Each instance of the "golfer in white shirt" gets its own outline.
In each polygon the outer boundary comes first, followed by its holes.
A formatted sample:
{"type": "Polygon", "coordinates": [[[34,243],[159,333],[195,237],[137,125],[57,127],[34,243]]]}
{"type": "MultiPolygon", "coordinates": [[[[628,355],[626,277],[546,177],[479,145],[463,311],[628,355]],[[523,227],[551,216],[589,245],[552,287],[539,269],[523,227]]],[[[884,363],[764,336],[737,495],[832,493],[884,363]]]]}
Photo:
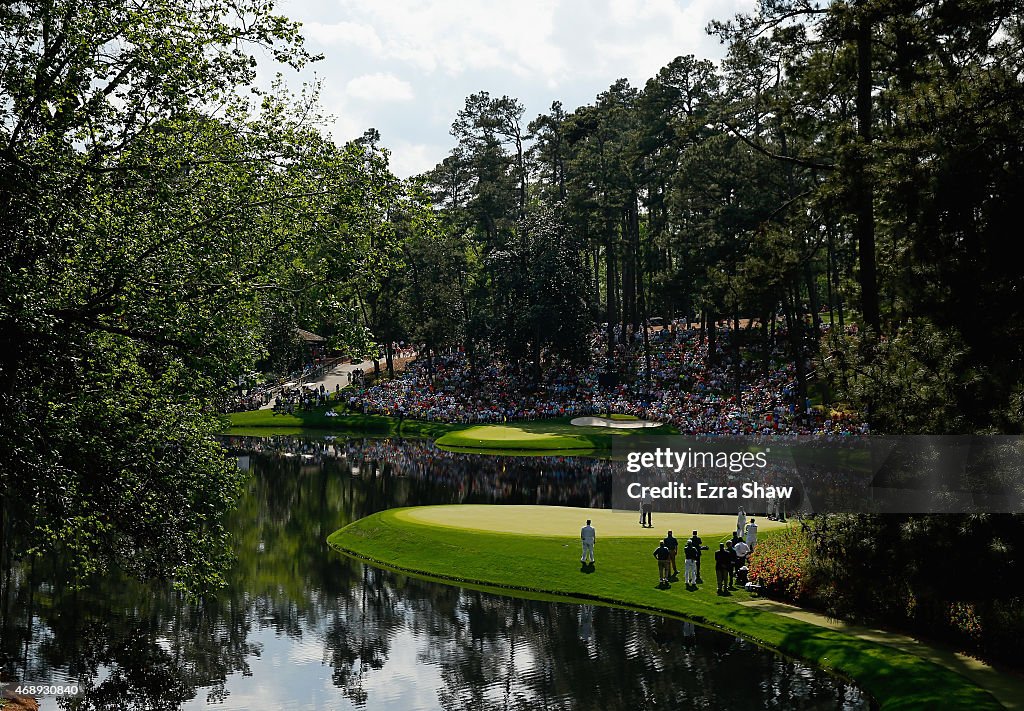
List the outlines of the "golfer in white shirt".
{"type": "Polygon", "coordinates": [[[749,554],[750,550],[749,546],[742,540],[739,540],[734,546],[734,550],[737,556],[737,569],[745,564],[747,555],[749,554]]]}
{"type": "Polygon", "coordinates": [[[589,558],[590,563],[594,563],[594,548],[596,537],[596,533],[591,524],[591,520],[587,520],[585,525],[581,530],[582,552],[581,563],[587,563],[589,558]]]}
{"type": "Polygon", "coordinates": [[[746,527],[746,537],[745,535],[746,542],[752,552],[755,546],[757,538],[757,525],[754,518],[751,518],[750,522],[746,527]]]}

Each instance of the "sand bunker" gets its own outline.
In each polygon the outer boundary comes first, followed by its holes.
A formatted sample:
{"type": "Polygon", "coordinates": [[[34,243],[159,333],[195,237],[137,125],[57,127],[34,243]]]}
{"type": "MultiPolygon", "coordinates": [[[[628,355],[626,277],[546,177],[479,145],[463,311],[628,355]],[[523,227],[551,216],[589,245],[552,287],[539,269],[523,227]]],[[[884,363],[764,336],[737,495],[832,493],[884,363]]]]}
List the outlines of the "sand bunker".
{"type": "Polygon", "coordinates": [[[571,419],[571,424],[577,426],[588,426],[607,427],[621,429],[636,429],[658,427],[663,424],[659,422],[643,420],[614,420],[601,417],[589,416],[571,419]]]}

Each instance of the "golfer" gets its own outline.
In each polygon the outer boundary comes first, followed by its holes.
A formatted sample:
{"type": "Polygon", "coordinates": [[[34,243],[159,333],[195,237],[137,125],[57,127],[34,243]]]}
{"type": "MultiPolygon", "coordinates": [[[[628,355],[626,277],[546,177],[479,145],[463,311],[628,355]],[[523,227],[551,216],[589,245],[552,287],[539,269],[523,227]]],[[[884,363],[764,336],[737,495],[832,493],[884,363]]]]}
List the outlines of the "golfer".
{"type": "Polygon", "coordinates": [[[750,522],[746,527],[746,537],[745,535],[746,542],[752,553],[756,544],[758,528],[754,518],[750,518],[750,522]]]}
{"type": "Polygon", "coordinates": [[[641,499],[640,508],[640,523],[642,527],[649,528],[653,527],[652,519],[653,503],[645,493],[641,499]]]}
{"type": "Polygon", "coordinates": [[[585,526],[581,530],[582,554],[581,563],[594,563],[594,547],[596,539],[596,534],[595,530],[591,524],[591,520],[588,519],[585,526]]]}

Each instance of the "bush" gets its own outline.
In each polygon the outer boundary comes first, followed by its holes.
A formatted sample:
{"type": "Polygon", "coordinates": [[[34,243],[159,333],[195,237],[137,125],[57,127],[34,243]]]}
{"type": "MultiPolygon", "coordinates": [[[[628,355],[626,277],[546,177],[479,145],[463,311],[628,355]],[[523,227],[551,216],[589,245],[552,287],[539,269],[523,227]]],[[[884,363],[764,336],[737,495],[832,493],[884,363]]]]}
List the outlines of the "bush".
{"type": "Polygon", "coordinates": [[[806,568],[811,552],[811,541],[808,535],[799,529],[792,528],[762,537],[748,561],[748,579],[761,585],[766,595],[799,603],[811,596],[807,580],[806,568]]]}
{"type": "MultiPolygon", "coordinates": [[[[912,515],[831,514],[817,517],[809,525],[810,553],[799,568],[801,604],[822,609],[832,617],[862,624],[889,626],[925,637],[944,641],[985,660],[1021,668],[1020,641],[1024,636],[1024,602],[1015,586],[1007,583],[1020,577],[1024,546],[1024,516],[1013,514],[912,515]]],[[[796,576],[766,566],[765,578],[775,580],[771,594],[791,598],[786,583],[796,576]]]]}

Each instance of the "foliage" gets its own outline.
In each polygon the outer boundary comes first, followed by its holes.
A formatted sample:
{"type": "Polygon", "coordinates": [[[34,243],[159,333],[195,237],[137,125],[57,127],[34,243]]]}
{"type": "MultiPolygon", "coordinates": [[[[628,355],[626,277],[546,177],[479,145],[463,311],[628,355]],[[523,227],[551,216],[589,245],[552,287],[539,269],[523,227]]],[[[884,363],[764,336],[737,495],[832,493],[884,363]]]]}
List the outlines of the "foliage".
{"type": "Polygon", "coordinates": [[[491,252],[488,265],[494,276],[493,282],[496,290],[494,310],[498,327],[495,339],[503,351],[514,359],[527,358],[539,368],[541,351],[580,362],[588,359],[588,305],[585,299],[587,275],[569,241],[566,228],[559,218],[557,205],[539,207],[530,213],[517,227],[516,233],[502,247],[491,252]]]}
{"type": "Polygon", "coordinates": [[[945,637],[972,652],[996,660],[1012,662],[1018,657],[1015,647],[1024,628],[1020,591],[1011,585],[1000,585],[997,580],[1014,580],[1020,575],[1021,557],[1019,531],[1022,517],[1017,514],[932,515],[832,515],[816,518],[810,534],[813,543],[804,578],[815,602],[837,617],[898,625],[935,637],[945,637]]]}
{"type": "MultiPolygon", "coordinates": [[[[276,60],[298,67],[308,60],[295,24],[273,13],[272,3],[172,0],[158,3],[15,3],[0,11],[0,226],[0,437],[0,525],[4,567],[21,557],[60,547],[81,573],[114,564],[143,577],[168,577],[195,594],[218,586],[227,559],[223,515],[235,499],[241,476],[210,437],[221,425],[209,412],[225,388],[265,354],[270,327],[280,319],[265,307],[290,294],[303,269],[294,256],[321,231],[351,169],[331,142],[321,136],[297,102],[277,87],[254,106],[240,97],[255,76],[254,47],[266,47],[276,60]]],[[[275,313],[287,317],[291,307],[283,305],[275,313]]]]}
{"type": "Polygon", "coordinates": [[[796,527],[761,537],[748,561],[748,575],[749,579],[762,585],[766,594],[795,602],[802,602],[807,599],[809,591],[807,585],[807,567],[811,551],[811,541],[808,535],[796,527]]]}

